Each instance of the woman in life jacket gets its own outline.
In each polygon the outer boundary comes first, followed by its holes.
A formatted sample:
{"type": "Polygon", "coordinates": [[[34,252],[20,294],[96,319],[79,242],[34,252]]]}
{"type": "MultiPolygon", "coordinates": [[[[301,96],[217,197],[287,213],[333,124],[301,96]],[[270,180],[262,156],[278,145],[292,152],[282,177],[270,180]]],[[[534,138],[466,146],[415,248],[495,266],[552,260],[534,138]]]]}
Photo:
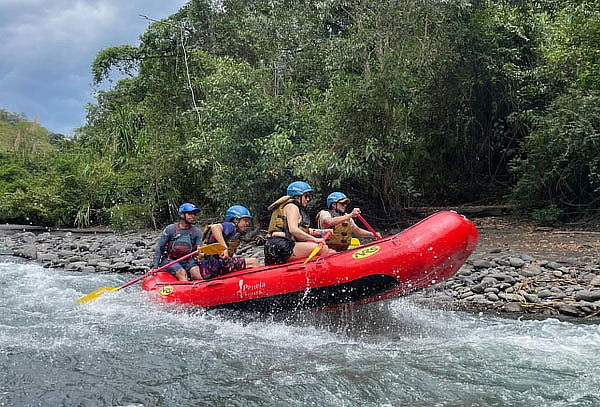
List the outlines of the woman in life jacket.
{"type": "Polygon", "coordinates": [[[327,209],[321,210],[317,216],[317,223],[320,228],[333,228],[333,233],[327,240],[327,245],[332,248],[338,251],[342,251],[347,250],[353,236],[360,237],[370,237],[379,239],[382,237],[378,232],[375,236],[369,231],[358,227],[354,221],[353,218],[361,214],[360,208],[354,208],[350,213],[346,213],[346,208],[350,201],[344,193],[340,192],[333,192],[327,198],[327,209]]]}
{"type": "Polygon", "coordinates": [[[240,243],[240,236],[243,234],[250,224],[252,217],[249,211],[246,207],[239,205],[235,205],[227,209],[225,216],[225,222],[208,225],[203,234],[203,244],[221,243],[226,248],[221,255],[216,255],[206,256],[200,265],[200,273],[204,279],[211,278],[221,275],[248,268],[258,267],[259,263],[257,258],[234,256],[234,255],[240,243]]]}
{"type": "MultiPolygon", "coordinates": [[[[166,227],[160,237],[156,245],[153,259],[152,270],[195,251],[202,241],[202,233],[198,227],[194,226],[196,222],[196,215],[200,210],[194,205],[190,203],[184,203],[178,208],[179,221],[166,227]]],[[[195,256],[176,263],[165,270],[173,275],[180,281],[189,281],[190,278],[194,280],[202,278],[200,273],[198,261],[195,256]]]]}
{"type": "MultiPolygon", "coordinates": [[[[310,201],[313,190],[307,182],[297,181],[290,184],[287,189],[287,194],[269,206],[269,209],[273,210],[268,230],[268,238],[264,247],[266,265],[275,264],[280,264],[290,261],[308,257],[315,247],[324,242],[321,236],[330,230],[310,228],[310,219],[305,209],[310,201]]],[[[324,255],[336,253],[324,243],[318,254],[324,255]]]]}

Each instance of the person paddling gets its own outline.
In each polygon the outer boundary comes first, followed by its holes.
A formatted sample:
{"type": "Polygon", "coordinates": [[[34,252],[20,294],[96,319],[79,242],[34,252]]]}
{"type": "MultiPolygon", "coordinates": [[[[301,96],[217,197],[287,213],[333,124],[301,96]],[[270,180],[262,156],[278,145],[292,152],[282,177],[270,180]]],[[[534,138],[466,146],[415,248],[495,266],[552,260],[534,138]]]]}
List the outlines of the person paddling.
{"type": "MultiPolygon", "coordinates": [[[[200,229],[194,225],[196,222],[196,216],[200,210],[194,205],[190,203],[184,203],[178,208],[179,221],[166,227],[160,237],[155,247],[152,269],[155,269],[172,261],[182,257],[196,250],[202,241],[202,233],[200,229]]],[[[189,281],[190,278],[194,280],[202,278],[200,272],[198,262],[194,256],[190,258],[176,263],[169,267],[165,270],[176,277],[180,281],[189,281]]]]}
{"type": "Polygon", "coordinates": [[[239,205],[235,205],[226,210],[225,216],[225,222],[208,225],[203,234],[203,240],[204,244],[221,243],[226,248],[221,255],[216,255],[206,256],[200,265],[200,273],[204,279],[212,278],[221,275],[244,269],[258,267],[259,265],[258,259],[250,257],[242,257],[234,255],[240,243],[240,238],[250,224],[252,217],[249,211],[246,207],[239,205]]]}
{"type": "MultiPolygon", "coordinates": [[[[268,238],[264,247],[266,265],[281,264],[291,260],[295,260],[308,257],[319,244],[324,242],[321,237],[331,229],[310,229],[310,218],[306,212],[306,208],[311,198],[312,187],[308,183],[301,181],[297,181],[290,184],[287,189],[287,194],[269,206],[269,210],[273,210],[268,230],[268,238]]],[[[324,255],[336,253],[331,249],[324,243],[318,253],[324,255]]]]}
{"type": "Polygon", "coordinates": [[[348,197],[342,192],[333,192],[326,199],[327,209],[321,210],[317,216],[317,223],[320,228],[333,228],[333,234],[327,240],[327,245],[332,248],[338,251],[342,251],[347,250],[351,242],[352,236],[363,237],[371,237],[377,239],[382,239],[379,233],[373,233],[357,226],[353,219],[361,214],[360,208],[354,208],[350,213],[346,213],[346,208],[350,201],[348,197]]]}

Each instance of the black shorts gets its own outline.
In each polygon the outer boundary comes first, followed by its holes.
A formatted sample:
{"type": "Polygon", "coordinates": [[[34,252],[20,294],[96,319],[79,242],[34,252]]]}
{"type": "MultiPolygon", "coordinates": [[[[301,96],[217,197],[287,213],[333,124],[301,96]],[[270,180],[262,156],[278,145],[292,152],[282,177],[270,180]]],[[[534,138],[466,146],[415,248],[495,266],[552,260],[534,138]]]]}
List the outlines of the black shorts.
{"type": "Polygon", "coordinates": [[[282,264],[286,262],[290,258],[293,253],[295,242],[289,239],[282,237],[273,236],[268,239],[265,243],[264,247],[265,259],[265,265],[282,264]]]}

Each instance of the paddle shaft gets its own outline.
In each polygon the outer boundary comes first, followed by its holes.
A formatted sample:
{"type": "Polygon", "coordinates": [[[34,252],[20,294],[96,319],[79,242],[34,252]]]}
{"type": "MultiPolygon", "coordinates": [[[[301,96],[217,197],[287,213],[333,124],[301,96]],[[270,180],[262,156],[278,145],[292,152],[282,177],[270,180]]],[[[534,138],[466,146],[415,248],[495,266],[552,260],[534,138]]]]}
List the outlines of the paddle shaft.
{"type": "Polygon", "coordinates": [[[194,256],[198,254],[197,250],[190,253],[181,257],[154,270],[151,270],[143,275],[122,285],[118,288],[119,290],[127,287],[147,277],[163,270],[181,261],[194,256]]]}
{"type": "Polygon", "coordinates": [[[358,214],[357,216],[361,221],[373,235],[373,238],[377,239],[377,233],[364,218],[361,214],[358,214]]]}

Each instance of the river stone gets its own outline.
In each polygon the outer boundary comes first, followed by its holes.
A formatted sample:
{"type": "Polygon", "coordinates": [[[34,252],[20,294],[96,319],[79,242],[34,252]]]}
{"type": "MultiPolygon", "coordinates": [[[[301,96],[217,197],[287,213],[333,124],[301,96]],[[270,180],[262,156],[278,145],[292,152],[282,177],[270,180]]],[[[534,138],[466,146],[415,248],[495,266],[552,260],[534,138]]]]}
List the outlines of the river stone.
{"type": "Polygon", "coordinates": [[[580,316],[584,314],[578,309],[578,307],[572,304],[561,304],[559,307],[559,312],[564,315],[571,316],[580,316]]]}
{"type": "Polygon", "coordinates": [[[70,257],[65,260],[66,263],[71,263],[80,262],[84,260],[81,256],[79,256],[75,255],[70,257]]]}
{"type": "Polygon", "coordinates": [[[519,273],[523,276],[528,277],[532,277],[540,274],[542,271],[541,267],[531,264],[525,264],[519,271],[519,273]]]}
{"type": "Polygon", "coordinates": [[[541,298],[548,298],[553,296],[555,294],[548,289],[541,289],[537,294],[538,297],[541,298]]]}
{"type": "Polygon", "coordinates": [[[499,293],[498,296],[503,299],[509,302],[524,302],[524,298],[521,295],[508,293],[499,293]]]}
{"type": "Polygon", "coordinates": [[[473,262],[473,267],[477,269],[490,268],[494,266],[494,264],[489,261],[485,260],[476,260],[474,261],[473,262]]]}
{"type": "Polygon", "coordinates": [[[84,261],[79,261],[81,262],[73,262],[66,265],[65,264],[65,269],[70,270],[75,270],[80,271],[84,269],[87,265],[88,264],[84,261]]]}
{"type": "Polygon", "coordinates": [[[498,295],[492,292],[488,292],[486,295],[488,299],[489,300],[493,302],[499,301],[499,299],[498,295]]]}
{"type": "Polygon", "coordinates": [[[553,261],[546,264],[545,267],[554,270],[558,270],[563,266],[557,262],[553,261]]]}
{"type": "Polygon", "coordinates": [[[510,302],[504,305],[504,310],[507,312],[519,312],[517,313],[523,312],[523,309],[520,303],[516,302],[510,302]]]}
{"type": "Polygon", "coordinates": [[[51,262],[53,263],[57,263],[59,260],[59,256],[53,253],[45,253],[43,254],[39,254],[38,256],[38,260],[43,261],[51,262]]]}
{"type": "Polygon", "coordinates": [[[467,290],[467,291],[460,295],[459,298],[462,299],[466,299],[473,296],[474,294],[471,290],[467,290]]]}
{"type": "Polygon", "coordinates": [[[118,262],[111,265],[110,266],[111,269],[118,270],[124,270],[122,271],[129,269],[129,264],[122,262],[118,262]]]}
{"type": "Polygon", "coordinates": [[[63,258],[67,258],[73,256],[75,253],[73,251],[69,250],[60,250],[57,255],[63,258]]]}
{"type": "Polygon", "coordinates": [[[20,256],[31,259],[36,260],[38,255],[37,247],[34,245],[25,245],[21,250],[17,252],[20,256]]]}
{"type": "Polygon", "coordinates": [[[526,254],[522,254],[521,253],[520,258],[526,262],[531,262],[535,260],[532,256],[526,254]]]}
{"type": "Polygon", "coordinates": [[[503,258],[497,258],[493,260],[495,263],[501,266],[510,266],[510,262],[507,260],[503,258]]]}
{"type": "Polygon", "coordinates": [[[521,294],[529,303],[539,303],[540,301],[539,297],[536,295],[531,293],[527,293],[525,292],[521,294]]]}
{"type": "Polygon", "coordinates": [[[509,260],[510,266],[517,268],[523,267],[525,265],[525,261],[522,259],[518,257],[511,257],[509,260]]]}
{"type": "Polygon", "coordinates": [[[512,285],[516,282],[514,278],[508,274],[506,273],[500,272],[496,272],[491,274],[488,276],[497,280],[500,280],[507,283],[512,285]]]}
{"type": "Polygon", "coordinates": [[[0,255],[6,255],[10,256],[14,255],[14,253],[11,249],[5,248],[0,248],[0,255]]]}
{"type": "Polygon", "coordinates": [[[595,286],[600,286],[600,276],[596,276],[592,278],[592,279],[589,283],[590,285],[595,286]]]}
{"type": "Polygon", "coordinates": [[[577,300],[591,301],[591,302],[595,301],[600,300],[600,290],[583,290],[575,293],[574,298],[577,300]]]}

